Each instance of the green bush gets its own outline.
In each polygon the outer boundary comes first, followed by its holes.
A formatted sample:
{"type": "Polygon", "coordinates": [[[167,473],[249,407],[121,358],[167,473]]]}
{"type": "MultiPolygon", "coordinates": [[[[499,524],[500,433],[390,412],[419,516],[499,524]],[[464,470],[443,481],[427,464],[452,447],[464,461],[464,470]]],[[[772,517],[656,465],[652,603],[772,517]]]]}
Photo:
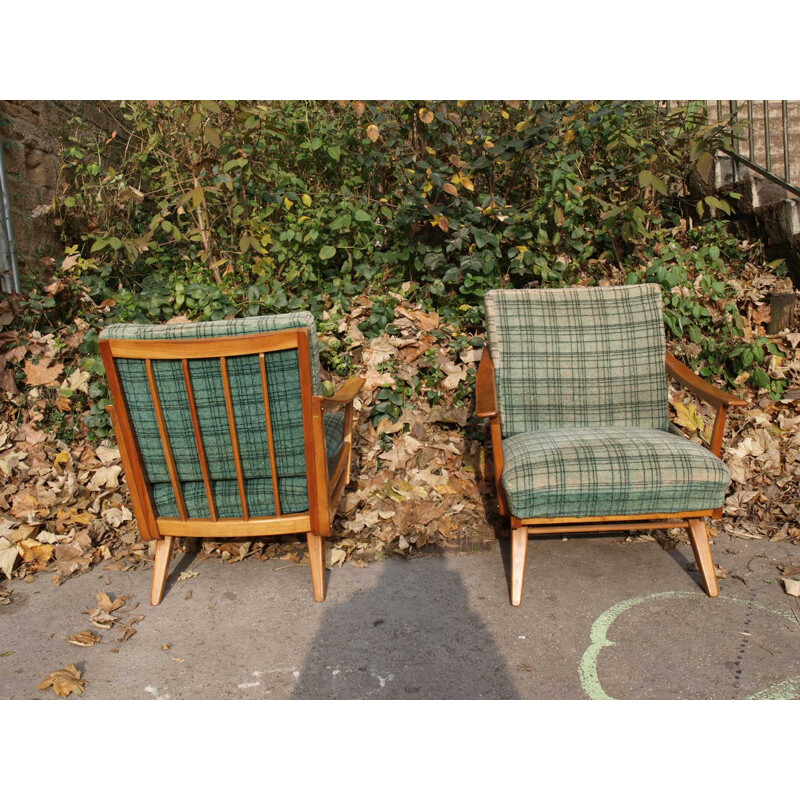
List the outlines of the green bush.
{"type": "MultiPolygon", "coordinates": [[[[67,250],[59,275],[81,288],[54,308],[53,298],[31,288],[27,313],[42,320],[103,311],[91,325],[109,321],[164,321],[176,315],[205,320],[309,308],[319,317],[347,312],[355,296],[367,294],[372,307],[359,326],[368,337],[391,331],[397,293],[438,311],[464,341],[482,333],[484,293],[490,288],[651,281],[663,286],[668,330],[697,368],[733,383],[746,370],[752,383],[780,398],[785,382],[773,380],[760,365],[778,349],[767,341],[744,342],[731,279],[754,252],[744,252],[724,221],[729,199],[706,196],[696,175],[708,178],[716,148],[738,131],[707,122],[702,105],[696,102],[667,114],[649,102],[191,102],[121,103],[119,130],[106,142],[76,119],[63,146],[63,189],[53,204],[67,250]]],[[[346,349],[330,344],[322,354],[328,367],[341,376],[350,370],[346,349]]],[[[375,420],[397,418],[403,397],[380,397],[375,420]]],[[[100,396],[87,421],[107,430],[100,396]]],[[[88,335],[82,347],[87,358],[95,355],[96,339],[88,335]]]]}

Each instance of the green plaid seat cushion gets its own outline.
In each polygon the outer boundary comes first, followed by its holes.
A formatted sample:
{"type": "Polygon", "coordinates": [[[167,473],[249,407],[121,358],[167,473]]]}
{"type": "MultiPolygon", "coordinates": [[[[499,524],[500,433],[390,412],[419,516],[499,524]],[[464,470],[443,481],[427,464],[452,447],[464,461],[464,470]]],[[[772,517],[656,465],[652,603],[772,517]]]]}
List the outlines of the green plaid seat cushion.
{"type": "Polygon", "coordinates": [[[677,513],[721,507],[731,476],[724,463],[700,445],[665,430],[626,428],[588,428],[533,431],[512,436],[504,441],[505,462],[502,481],[512,515],[520,518],[573,516],[578,517],[664,513],[677,513]]]}
{"type": "Polygon", "coordinates": [[[665,343],[661,291],[657,285],[645,285],[533,290],[494,290],[486,293],[485,304],[489,348],[495,365],[498,403],[504,438],[535,430],[583,427],[633,427],[668,430],[667,383],[665,365],[665,343]]]}
{"type": "MultiPolygon", "coordinates": [[[[304,496],[300,510],[307,509],[306,470],[298,351],[290,350],[265,354],[271,418],[282,511],[288,513],[298,505],[297,496],[304,496]],[[283,482],[291,478],[301,479],[302,492],[297,481],[283,482]],[[283,491],[288,491],[287,502],[283,503],[283,491]]],[[[255,509],[275,508],[258,356],[236,356],[227,359],[234,413],[250,514],[261,516],[255,509]]],[[[222,494],[219,516],[241,516],[230,432],[219,358],[191,359],[189,367],[201,431],[212,481],[222,494]],[[235,502],[224,499],[232,486],[237,490],[235,502]]],[[[153,369],[179,478],[187,493],[187,509],[191,516],[208,516],[199,455],[180,361],[153,360],[153,369]],[[189,506],[189,495],[198,497],[201,489],[203,497],[189,506]]],[[[122,338],[143,340],[200,338],[241,335],[306,327],[309,331],[313,391],[319,395],[321,384],[317,337],[313,316],[307,311],[286,314],[196,323],[159,325],[115,324],[101,331],[100,339],[122,338]]],[[[148,479],[152,485],[158,513],[164,517],[178,514],[143,359],[116,359],[117,366],[148,479]]],[[[329,460],[334,460],[342,444],[343,415],[328,414],[325,427],[329,460]]]]}

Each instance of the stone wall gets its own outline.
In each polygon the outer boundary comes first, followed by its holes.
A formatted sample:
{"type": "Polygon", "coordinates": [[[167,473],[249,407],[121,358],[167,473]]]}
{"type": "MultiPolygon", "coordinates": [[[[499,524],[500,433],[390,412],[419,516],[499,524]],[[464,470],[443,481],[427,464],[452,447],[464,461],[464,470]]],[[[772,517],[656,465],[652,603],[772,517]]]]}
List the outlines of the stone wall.
{"type": "Polygon", "coordinates": [[[59,140],[69,119],[74,116],[79,116],[100,130],[109,133],[115,128],[114,120],[105,109],[106,104],[95,101],[10,101],[0,100],[0,139],[8,182],[12,220],[17,248],[21,275],[35,273],[41,269],[42,258],[59,256],[62,250],[57,231],[48,215],[35,210],[52,202],[59,176],[59,140]]]}

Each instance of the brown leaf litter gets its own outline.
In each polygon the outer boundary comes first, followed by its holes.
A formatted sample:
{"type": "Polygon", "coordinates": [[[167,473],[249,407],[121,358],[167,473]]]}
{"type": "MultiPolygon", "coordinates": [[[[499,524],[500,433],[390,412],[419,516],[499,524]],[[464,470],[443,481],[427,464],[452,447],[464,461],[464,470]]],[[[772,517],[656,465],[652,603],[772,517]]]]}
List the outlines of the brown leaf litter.
{"type": "MultiPolygon", "coordinates": [[[[347,315],[327,318],[335,332],[321,334],[323,347],[335,341],[347,350],[366,385],[356,403],[353,481],[341,500],[329,553],[331,567],[346,561],[361,566],[390,554],[413,555],[426,548],[471,550],[489,547],[499,532],[492,478],[491,451],[486,424],[474,417],[474,377],[481,350],[468,344],[471,335],[398,296],[391,331],[369,339],[357,325],[369,316],[371,301],[366,297],[355,298],[347,315]],[[395,416],[378,417],[378,394],[386,387],[406,396],[395,416]]],[[[83,428],[67,443],[43,428],[44,413],[62,389],[85,392],[89,375],[62,372],[53,335],[27,334],[26,344],[9,331],[0,333],[0,394],[8,400],[0,420],[0,572],[29,579],[46,571],[58,582],[102,562],[105,569],[123,571],[152,563],[154,547],[139,539],[116,443],[90,443],[83,428]],[[13,365],[22,365],[28,385],[24,393],[15,385],[13,365]]],[[[774,378],[788,378],[791,388],[784,400],[773,402],[765,391],[742,387],[750,405],[730,411],[723,456],[734,477],[720,526],[733,536],[800,543],[800,334],[787,330],[771,338],[787,354],[785,358],[768,355],[762,367],[774,378]]],[[[290,536],[251,540],[203,540],[198,559],[217,557],[230,564],[249,558],[307,563],[304,537],[290,536]]],[[[766,335],[769,295],[778,279],[753,267],[735,283],[747,341],[766,335]]],[[[709,442],[714,411],[686,391],[672,386],[670,401],[675,424],[696,441],[709,442]]],[[[119,622],[119,606],[112,608],[99,599],[90,616],[93,627],[108,629],[118,622],[131,637],[134,623],[119,622]]],[[[324,379],[344,380],[326,373],[324,379]]]]}

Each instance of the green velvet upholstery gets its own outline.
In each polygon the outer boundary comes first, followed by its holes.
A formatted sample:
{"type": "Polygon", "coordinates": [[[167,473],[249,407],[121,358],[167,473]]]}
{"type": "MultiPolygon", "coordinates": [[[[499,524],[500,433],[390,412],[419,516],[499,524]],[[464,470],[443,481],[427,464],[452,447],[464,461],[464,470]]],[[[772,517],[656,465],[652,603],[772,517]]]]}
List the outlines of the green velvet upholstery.
{"type": "Polygon", "coordinates": [[[687,512],[721,507],[731,478],[727,467],[706,449],[677,435],[669,422],[664,330],[661,291],[657,285],[533,290],[499,290],[487,292],[485,303],[489,347],[494,364],[505,461],[502,482],[512,515],[521,518],[611,516],[687,512]]]}
{"type": "MultiPolygon", "coordinates": [[[[265,359],[282,513],[302,512],[308,508],[305,453],[298,350],[267,352],[265,359]]],[[[258,355],[226,358],[249,512],[253,516],[267,516],[275,512],[261,376],[258,355]]],[[[242,513],[219,358],[190,359],[189,367],[199,422],[220,517],[239,517],[242,513]]],[[[157,360],[152,363],[169,437],[189,516],[209,516],[209,511],[181,363],[173,360],[157,360]]],[[[143,359],[116,359],[116,364],[159,516],[177,516],[177,504],[173,493],[143,359]]],[[[187,324],[152,325],[116,324],[101,331],[100,339],[183,339],[240,335],[305,327],[309,330],[313,392],[319,394],[321,385],[317,337],[313,317],[308,311],[287,314],[187,324]]],[[[335,464],[343,442],[343,414],[325,414],[326,442],[330,464],[335,464]]]]}
{"type": "Polygon", "coordinates": [[[573,516],[577,517],[672,513],[721,508],[731,477],[725,464],[703,447],[680,436],[654,429],[628,428],[572,428],[521,433],[504,440],[505,463],[502,482],[512,514],[520,518],[573,516]]]}

